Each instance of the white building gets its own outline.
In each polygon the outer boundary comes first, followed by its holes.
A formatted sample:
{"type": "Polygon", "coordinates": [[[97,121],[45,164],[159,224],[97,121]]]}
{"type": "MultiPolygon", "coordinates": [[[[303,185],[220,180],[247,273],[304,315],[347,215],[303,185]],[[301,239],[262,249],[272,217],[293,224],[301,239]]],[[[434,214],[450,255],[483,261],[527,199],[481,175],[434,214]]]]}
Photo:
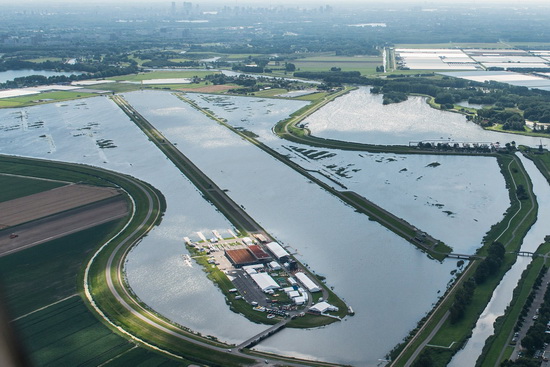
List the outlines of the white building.
{"type": "Polygon", "coordinates": [[[338,307],[331,305],[328,302],[324,301],[316,304],[309,308],[311,309],[308,310],[319,313],[324,313],[330,311],[337,311],[339,310],[338,307]]]}
{"type": "Polygon", "coordinates": [[[271,242],[267,244],[266,245],[266,246],[269,250],[277,259],[281,259],[281,258],[290,256],[290,254],[281,246],[276,242],[271,242]]]}
{"type": "Polygon", "coordinates": [[[250,276],[263,292],[280,288],[276,281],[268,274],[266,273],[258,273],[254,274],[251,274],[250,276]]]}
{"type": "Polygon", "coordinates": [[[296,305],[302,305],[306,302],[306,298],[304,296],[300,296],[298,297],[294,297],[293,300],[296,305]]]}
{"type": "Polygon", "coordinates": [[[295,275],[298,280],[304,286],[311,292],[317,292],[321,291],[321,288],[309,278],[306,274],[301,272],[297,272],[295,275]]]}
{"type": "Polygon", "coordinates": [[[279,270],[281,270],[281,267],[277,262],[273,261],[269,263],[270,268],[276,271],[279,270]]]}

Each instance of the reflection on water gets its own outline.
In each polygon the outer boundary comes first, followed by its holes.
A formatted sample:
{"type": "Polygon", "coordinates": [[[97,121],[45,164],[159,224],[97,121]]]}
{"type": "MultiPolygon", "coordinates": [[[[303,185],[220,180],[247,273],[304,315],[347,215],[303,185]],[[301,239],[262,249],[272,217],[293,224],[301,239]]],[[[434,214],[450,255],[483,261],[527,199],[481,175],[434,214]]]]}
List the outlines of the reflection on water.
{"type": "Polygon", "coordinates": [[[25,77],[33,75],[39,75],[47,77],[54,76],[58,76],[62,75],[69,76],[73,74],[82,74],[79,72],[61,72],[46,70],[39,70],[24,69],[20,70],[9,70],[0,72],[0,83],[4,83],[7,81],[12,80],[16,78],[25,77]]]}
{"type": "MultiPolygon", "coordinates": [[[[374,365],[413,328],[445,289],[457,262],[451,261],[442,264],[431,260],[404,240],[345,205],[289,168],[194,110],[172,96],[153,92],[127,93],[126,98],[171,141],[233,198],[238,203],[244,206],[258,222],[281,242],[297,252],[298,258],[317,272],[325,276],[329,285],[353,306],[356,315],[330,327],[312,330],[287,330],[259,345],[258,349],[275,350],[283,354],[314,356],[319,359],[359,365],[374,365]],[[185,115],[167,107],[175,105],[185,108],[185,115]]],[[[261,106],[272,101],[258,102],[258,111],[264,111],[261,106]]],[[[180,304],[186,304],[187,300],[181,296],[180,304]]],[[[278,106],[269,106],[275,112],[278,106]]]]}
{"type": "MultiPolygon", "coordinates": [[[[310,330],[285,330],[259,345],[258,349],[296,356],[304,356],[360,366],[373,366],[411,330],[444,291],[456,267],[456,261],[435,262],[405,241],[333,197],[292,170],[215,123],[169,93],[145,91],[126,94],[127,99],[237,202],[245,207],[257,221],[280,241],[296,252],[299,259],[327,278],[327,283],[355,309],[356,315],[325,328],[310,330]]],[[[182,238],[200,231],[218,230],[223,233],[230,225],[111,101],[99,97],[89,99],[0,112],[0,152],[90,164],[131,174],[151,183],[163,192],[167,200],[167,210],[162,222],[131,251],[126,264],[128,281],[140,299],[165,316],[198,332],[214,335],[224,341],[239,342],[264,329],[229,311],[223,296],[198,267],[185,267],[180,255],[186,252],[182,238]],[[109,140],[115,148],[102,149],[98,141],[109,140]]],[[[476,246],[483,232],[503,214],[498,200],[504,189],[496,164],[491,158],[374,155],[332,151],[318,155],[281,140],[272,134],[271,126],[306,103],[298,101],[221,97],[213,101],[194,94],[194,98],[234,124],[255,132],[263,142],[308,168],[321,171],[409,220],[438,234],[444,240],[468,250],[476,246]],[[474,229],[470,238],[463,245],[456,239],[469,223],[474,229]],[[477,227],[471,222],[472,218],[479,220],[477,227]]]]}
{"type": "MultiPolygon", "coordinates": [[[[441,139],[462,142],[498,142],[503,143],[515,141],[519,144],[531,146],[538,146],[540,139],[532,137],[486,131],[473,123],[467,121],[464,115],[433,109],[426,103],[424,97],[410,97],[407,101],[396,104],[382,105],[382,95],[372,95],[367,87],[362,87],[343,96],[330,103],[303,121],[315,136],[340,140],[385,145],[408,145],[410,141],[415,141],[441,139]]],[[[546,144],[550,144],[550,139],[545,138],[546,144]]]]}

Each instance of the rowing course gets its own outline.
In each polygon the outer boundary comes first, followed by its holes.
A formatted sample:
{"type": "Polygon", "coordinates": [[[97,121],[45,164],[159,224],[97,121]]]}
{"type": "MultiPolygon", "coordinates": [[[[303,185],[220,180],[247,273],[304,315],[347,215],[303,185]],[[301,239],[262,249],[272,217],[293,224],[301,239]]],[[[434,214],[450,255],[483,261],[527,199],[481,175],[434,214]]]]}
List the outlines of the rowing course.
{"type": "Polygon", "coordinates": [[[74,209],[81,206],[120,195],[119,191],[113,188],[95,187],[91,186],[74,184],[61,187],[15,199],[0,203],[0,228],[11,227],[55,214],[74,209]]]}
{"type": "Polygon", "coordinates": [[[122,195],[104,200],[70,210],[0,231],[0,257],[49,241],[105,223],[124,217],[128,212],[128,206],[122,195]],[[15,233],[19,236],[15,238],[10,238],[10,233],[15,233]]]}

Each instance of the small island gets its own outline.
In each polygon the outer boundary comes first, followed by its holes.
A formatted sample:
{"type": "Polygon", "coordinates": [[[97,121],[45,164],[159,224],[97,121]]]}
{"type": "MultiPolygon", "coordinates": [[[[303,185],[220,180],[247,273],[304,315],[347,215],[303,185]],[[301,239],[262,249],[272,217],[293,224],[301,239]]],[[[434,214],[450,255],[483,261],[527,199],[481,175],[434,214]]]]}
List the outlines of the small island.
{"type": "Polygon", "coordinates": [[[281,245],[264,233],[253,233],[237,236],[229,229],[230,237],[224,238],[214,229],[213,237],[208,239],[200,232],[196,232],[201,241],[193,242],[186,236],[184,240],[190,255],[182,255],[187,266],[192,266],[191,258],[202,266],[209,278],[221,289],[231,310],[244,316],[253,322],[267,324],[276,324],[282,322],[288,327],[305,328],[324,326],[343,319],[348,314],[352,315],[353,311],[324,284],[324,278],[313,274],[281,245]]]}

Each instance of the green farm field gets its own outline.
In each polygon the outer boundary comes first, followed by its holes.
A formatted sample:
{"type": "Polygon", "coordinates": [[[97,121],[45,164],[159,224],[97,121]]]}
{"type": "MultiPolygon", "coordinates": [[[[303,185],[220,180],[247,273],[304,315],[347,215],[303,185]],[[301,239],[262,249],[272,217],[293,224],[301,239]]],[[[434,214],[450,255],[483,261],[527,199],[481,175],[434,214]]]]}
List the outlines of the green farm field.
{"type": "Polygon", "coordinates": [[[183,365],[175,361],[168,360],[152,352],[139,348],[133,343],[113,333],[101,323],[92,315],[77,295],[15,321],[16,326],[22,339],[28,348],[27,356],[32,364],[36,366],[110,366],[126,366],[134,360],[134,365],[161,366],[174,366],[183,365]]]}
{"type": "Polygon", "coordinates": [[[0,258],[0,278],[3,284],[3,288],[11,314],[16,318],[64,298],[77,294],[77,278],[82,266],[97,244],[104,240],[108,234],[116,229],[117,222],[102,225],[73,234],[0,258]]]}

